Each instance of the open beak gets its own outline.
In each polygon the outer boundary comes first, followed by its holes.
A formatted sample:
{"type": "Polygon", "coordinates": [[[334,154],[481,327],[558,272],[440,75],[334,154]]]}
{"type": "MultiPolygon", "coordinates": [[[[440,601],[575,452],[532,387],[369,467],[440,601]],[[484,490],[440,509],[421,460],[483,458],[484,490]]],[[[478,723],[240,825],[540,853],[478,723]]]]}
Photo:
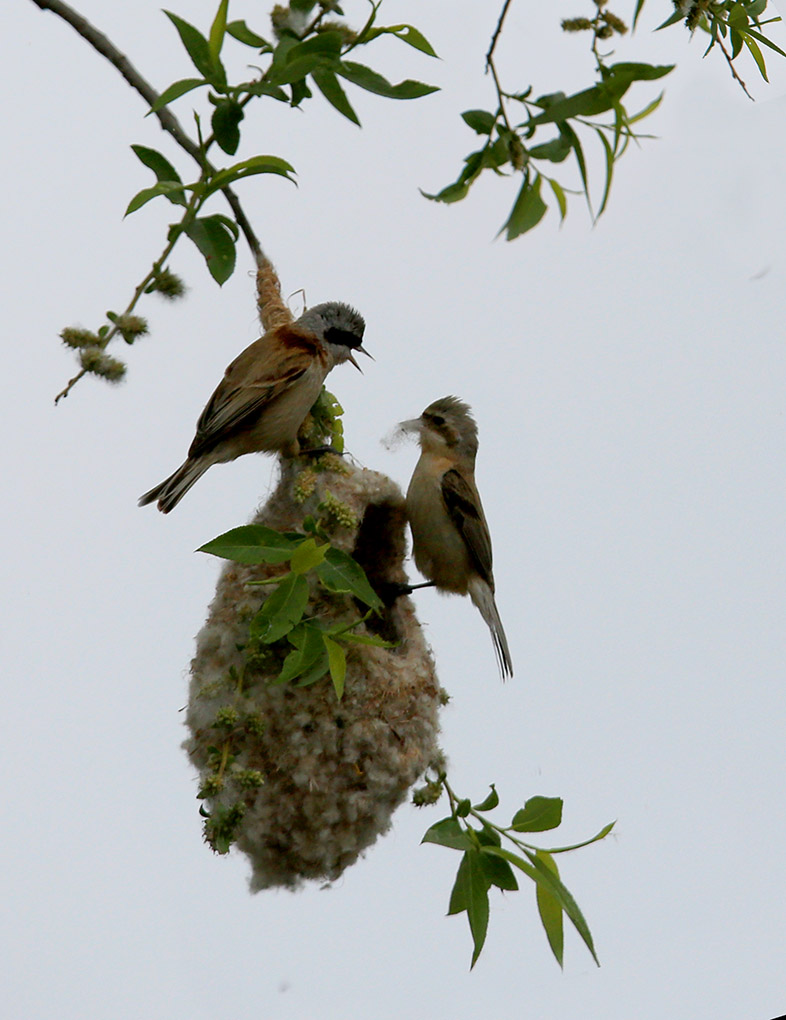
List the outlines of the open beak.
{"type": "MultiPolygon", "coordinates": [[[[360,344],[355,350],[367,356],[373,360],[375,360],[371,354],[362,347],[360,344]]],[[[362,373],[362,370],[360,366],[355,360],[353,356],[352,352],[350,352],[349,357],[350,362],[362,373]]]]}

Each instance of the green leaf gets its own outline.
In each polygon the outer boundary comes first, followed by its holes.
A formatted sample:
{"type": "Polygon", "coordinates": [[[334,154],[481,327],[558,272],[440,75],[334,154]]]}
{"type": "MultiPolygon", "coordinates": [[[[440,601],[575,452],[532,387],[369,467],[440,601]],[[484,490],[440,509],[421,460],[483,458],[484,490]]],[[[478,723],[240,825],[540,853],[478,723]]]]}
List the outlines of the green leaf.
{"type": "Polygon", "coordinates": [[[329,666],[327,654],[323,641],[322,646],[322,657],[316,662],[312,668],[305,672],[299,679],[297,685],[299,687],[304,687],[312,685],[322,678],[328,672],[329,666]]]}
{"type": "Polygon", "coordinates": [[[599,962],[595,951],[592,937],[588,926],[578,906],[570,893],[561,881],[556,873],[556,866],[552,860],[553,869],[537,856],[525,850],[526,855],[540,876],[537,880],[540,886],[545,886],[571,920],[598,966],[599,962]]]}
{"type": "Polygon", "coordinates": [[[481,852],[481,863],[487,881],[491,884],[504,891],[517,891],[519,886],[512,869],[509,863],[496,855],[481,852]]]}
{"type": "Polygon", "coordinates": [[[634,13],[632,25],[634,32],[636,27],[638,19],[645,2],[645,0],[637,0],[636,7],[634,13]]]}
{"type": "Polygon", "coordinates": [[[603,827],[596,835],[588,839],[578,843],[566,846],[548,848],[548,852],[552,854],[561,853],[575,850],[599,841],[605,838],[612,830],[616,823],[612,822],[603,827]]]}
{"type": "MultiPolygon", "coordinates": [[[[559,902],[543,884],[536,883],[536,898],[539,914],[551,949],[559,965],[563,967],[564,936],[563,921],[563,911],[559,902]]],[[[556,863],[547,851],[539,850],[535,855],[559,879],[559,873],[556,863]]]]}
{"type": "Polygon", "coordinates": [[[655,80],[664,76],[672,71],[674,65],[659,66],[637,63],[624,62],[613,65],[608,69],[602,82],[578,93],[565,97],[558,93],[536,99],[536,105],[541,106],[545,111],[533,118],[530,123],[536,125],[552,122],[562,122],[576,117],[591,116],[608,111],[634,81],[644,81],[655,80]]]}
{"type": "Polygon", "coordinates": [[[206,217],[196,218],[188,223],[185,228],[186,235],[192,240],[204,257],[210,274],[220,286],[233,274],[236,261],[235,239],[226,228],[223,217],[214,215],[206,217]]]}
{"type": "Polygon", "coordinates": [[[685,15],[684,15],[678,10],[677,10],[654,30],[658,31],[684,20],[685,15]]]}
{"type": "MultiPolygon", "coordinates": [[[[553,122],[562,122],[580,116],[590,116],[605,112],[612,107],[614,97],[603,85],[599,84],[575,94],[547,104],[543,112],[532,119],[531,124],[536,125],[553,122]]],[[[538,105],[543,106],[544,101],[552,97],[542,97],[534,102],[538,105]]]]}
{"type": "Polygon", "coordinates": [[[211,61],[214,66],[217,64],[223,43],[227,25],[227,15],[229,0],[220,0],[216,15],[212,24],[209,36],[209,50],[211,61]]]}
{"type": "Polygon", "coordinates": [[[561,223],[564,219],[567,211],[567,200],[563,188],[555,179],[547,178],[549,184],[554,194],[558,204],[560,212],[561,223]]]}
{"type": "Polygon", "coordinates": [[[614,155],[610,144],[604,133],[600,128],[595,130],[604,148],[606,160],[606,178],[603,196],[601,202],[596,218],[600,217],[605,209],[608,199],[612,182],[614,162],[614,155]]]}
{"type": "Polygon", "coordinates": [[[610,84],[616,90],[626,83],[634,81],[650,81],[659,79],[667,75],[673,70],[675,65],[653,65],[635,62],[620,62],[608,68],[608,77],[604,80],[606,84],[610,84]]]}
{"type": "Polygon", "coordinates": [[[743,41],[751,53],[764,80],[769,83],[766,66],[762,52],[757,43],[752,39],[748,33],[743,33],[743,41]]]}
{"type": "Polygon", "coordinates": [[[240,42],[251,47],[268,52],[272,50],[271,44],[266,40],[249,29],[244,20],[236,20],[227,24],[226,29],[227,33],[240,42]]]}
{"type": "Polygon", "coordinates": [[[140,191],[131,199],[123,216],[127,216],[136,211],[154,198],[160,195],[165,195],[169,198],[172,194],[178,194],[182,196],[185,186],[181,183],[170,181],[160,181],[155,185],[140,191]]]}
{"type": "Polygon", "coordinates": [[[152,105],[146,116],[156,112],[181,96],[194,89],[209,84],[204,78],[192,78],[180,80],[175,82],[162,92],[152,105]]]}
{"type": "Polygon", "coordinates": [[[753,29],[749,28],[747,30],[747,35],[773,50],[782,56],[786,57],[786,52],[774,43],[763,34],[753,29]]]}
{"type": "Polygon", "coordinates": [[[392,34],[411,46],[433,57],[438,57],[431,45],[419,30],[410,25],[402,24],[393,26],[375,28],[371,28],[361,33],[358,39],[359,44],[364,44],[384,34],[392,34]]]}
{"type": "MultiPolygon", "coordinates": [[[[268,80],[278,85],[299,85],[307,75],[311,74],[317,69],[323,67],[329,67],[337,62],[328,60],[323,56],[316,54],[310,54],[298,60],[287,63],[268,76],[268,80]]],[[[302,97],[292,104],[296,106],[302,97]]]]}
{"type": "Polygon", "coordinates": [[[727,18],[727,23],[731,28],[739,29],[747,27],[748,19],[745,7],[738,1],[733,3],[729,11],[727,18]]]}
{"type": "Polygon", "coordinates": [[[289,96],[286,91],[278,86],[269,83],[265,81],[257,81],[243,83],[237,87],[236,92],[256,96],[266,95],[282,102],[289,102],[289,96]]]}
{"type": "Polygon", "coordinates": [[[298,545],[291,557],[290,564],[291,570],[297,574],[305,574],[323,561],[327,552],[330,548],[329,544],[318,545],[313,538],[308,538],[298,545]]]}
{"type": "Polygon", "coordinates": [[[482,819],[482,828],[478,830],[472,829],[474,836],[482,847],[490,845],[497,846],[501,846],[501,833],[490,824],[482,819]]]}
{"type": "Polygon", "coordinates": [[[295,83],[303,79],[317,68],[338,66],[344,36],[337,32],[325,32],[287,48],[283,56],[274,61],[266,76],[268,81],[278,85],[295,83]]]}
{"type": "Polygon", "coordinates": [[[665,92],[661,92],[656,98],[638,113],[632,116],[628,116],[626,119],[626,123],[628,127],[645,118],[657,109],[661,103],[665,92]]]}
{"type": "Polygon", "coordinates": [[[525,854],[531,863],[526,862],[515,854],[502,848],[486,847],[483,852],[502,857],[537,883],[543,885],[556,899],[570,919],[589,950],[595,962],[599,965],[592,938],[585,919],[572,896],[557,876],[531,853],[525,850],[525,854]]]}
{"type": "Polygon", "coordinates": [[[218,172],[208,183],[204,193],[205,197],[224,187],[237,181],[253,175],[270,173],[282,176],[293,182],[289,175],[294,172],[294,168],[287,162],[279,157],[264,155],[259,155],[243,161],[218,172]]]}
{"type": "Polygon", "coordinates": [[[286,656],[280,675],[271,683],[276,684],[285,683],[308,674],[321,664],[325,664],[322,673],[327,672],[328,666],[327,654],[323,640],[323,633],[320,628],[310,623],[300,623],[287,634],[287,638],[295,649],[286,656]]]}
{"type": "Polygon", "coordinates": [[[204,77],[212,84],[216,86],[226,86],[226,76],[220,61],[212,57],[209,43],[197,29],[181,18],[169,11],[164,12],[176,28],[180,36],[181,40],[193,63],[204,77]]]}
{"type": "Polygon", "coordinates": [[[590,212],[592,215],[592,207],[590,199],[585,159],[580,141],[577,135],[569,125],[565,124],[562,129],[570,139],[576,158],[579,169],[585,195],[590,212]]]}
{"type": "Polygon", "coordinates": [[[473,845],[458,821],[455,817],[451,816],[436,823],[429,828],[421,840],[422,843],[430,842],[450,848],[464,851],[470,849],[473,845]]]}
{"type": "Polygon", "coordinates": [[[131,145],[132,150],[137,156],[143,164],[153,171],[159,181],[168,181],[181,182],[181,179],[172,164],[158,151],[141,145],[131,145]]]}
{"type": "Polygon", "coordinates": [[[251,622],[249,628],[249,636],[266,644],[272,643],[284,636],[300,622],[308,602],[309,592],[308,583],[304,577],[293,573],[289,573],[283,577],[275,590],[265,601],[251,622]]]}
{"type": "Polygon", "coordinates": [[[474,943],[471,968],[475,965],[484,944],[487,932],[489,913],[488,895],[489,883],[483,868],[481,852],[475,849],[466,850],[460,863],[450,900],[448,914],[454,914],[466,910],[474,943]]]}
{"type": "MultiPolygon", "coordinates": [[[[156,150],[140,145],[132,145],[131,148],[143,164],[153,171],[159,182],[182,184],[181,179],[175,169],[163,155],[156,150]]],[[[182,191],[165,192],[167,198],[174,204],[186,205],[187,203],[182,191]]]]}
{"type": "Polygon", "coordinates": [[[351,631],[344,631],[340,634],[343,642],[383,648],[390,648],[397,647],[400,642],[396,642],[386,641],[380,637],[364,634],[356,634],[351,631]]]}
{"type": "Polygon", "coordinates": [[[215,139],[219,146],[229,155],[233,155],[237,150],[240,140],[239,124],[244,119],[244,112],[242,107],[237,101],[230,99],[223,99],[217,103],[212,115],[211,124],[215,139]]]}
{"type": "Polygon", "coordinates": [[[335,57],[340,55],[344,38],[343,33],[336,31],[325,31],[318,34],[302,42],[297,43],[294,47],[288,50],[286,56],[287,62],[293,62],[311,54],[335,57]]]}
{"type": "Polygon", "coordinates": [[[261,525],[248,525],[232,529],[203,545],[197,550],[237,562],[250,565],[263,563],[278,564],[288,561],[299,543],[274,530],[261,525]]]}
{"type": "Polygon", "coordinates": [[[447,914],[451,916],[467,910],[469,899],[469,891],[467,887],[467,869],[466,862],[467,850],[462,857],[451,892],[447,914]]]}
{"type": "Polygon", "coordinates": [[[548,208],[540,196],[541,174],[536,174],[534,182],[530,183],[529,177],[525,176],[523,183],[508,219],[499,232],[506,229],[506,239],[510,241],[533,228],[540,222],[548,208]]]}
{"type": "Polygon", "coordinates": [[[396,35],[396,37],[418,50],[430,56],[437,58],[438,56],[432,46],[422,33],[413,26],[406,24],[391,26],[386,30],[396,35]]]}
{"type": "Polygon", "coordinates": [[[312,78],[318,89],[329,103],[344,116],[360,127],[359,120],[334,72],[326,67],[317,67],[312,72],[312,78]]]}
{"type": "Polygon", "coordinates": [[[561,798],[549,798],[541,796],[536,796],[527,800],[524,807],[515,813],[510,827],[517,832],[540,832],[558,827],[561,822],[563,802],[561,798]]]}
{"type": "Polygon", "coordinates": [[[267,71],[265,76],[269,81],[286,62],[287,56],[290,50],[298,45],[298,39],[289,34],[284,34],[279,38],[272,55],[272,60],[270,66],[267,71]]]}
{"type": "Polygon", "coordinates": [[[439,90],[438,87],[428,85],[418,81],[408,79],[396,85],[392,85],[389,81],[380,74],[363,65],[348,61],[340,61],[336,67],[337,73],[359,87],[378,95],[388,98],[402,100],[419,98],[439,90]]]}
{"type": "Polygon", "coordinates": [[[326,634],[323,634],[323,641],[328,655],[329,669],[337,698],[340,700],[343,696],[346,673],[346,655],[342,646],[326,634]]]}
{"type": "MultiPolygon", "coordinates": [[[[220,221],[231,234],[235,241],[238,239],[240,231],[238,224],[231,218],[222,214],[213,214],[212,218],[220,221]]],[[[290,537],[300,537],[299,534],[295,536],[290,537]]]]}
{"type": "Polygon", "coordinates": [[[529,156],[534,159],[545,159],[557,163],[563,162],[570,153],[572,147],[569,138],[562,134],[546,143],[540,144],[529,149],[529,156]]]}
{"type": "Polygon", "coordinates": [[[458,181],[445,187],[439,192],[435,194],[429,194],[420,189],[421,196],[430,200],[448,204],[459,201],[465,198],[469,191],[470,183],[463,181],[458,181]]]}
{"type": "Polygon", "coordinates": [[[491,791],[483,801],[479,804],[474,806],[474,810],[484,812],[494,809],[499,803],[499,797],[494,784],[490,784],[490,789],[491,791]]]}
{"type": "Polygon", "coordinates": [[[489,135],[493,129],[496,122],[496,118],[494,114],[488,111],[478,109],[474,109],[463,112],[461,116],[465,123],[474,131],[480,135],[489,135]]]}
{"type": "Polygon", "coordinates": [[[292,107],[297,107],[306,99],[311,98],[313,94],[304,77],[303,79],[292,82],[290,86],[291,93],[291,97],[289,101],[292,107]]]}
{"type": "Polygon", "coordinates": [[[382,601],[370,585],[363,569],[353,558],[343,551],[331,546],[326,553],[324,561],[315,568],[320,579],[328,590],[341,593],[349,593],[374,610],[382,608],[382,601]]]}

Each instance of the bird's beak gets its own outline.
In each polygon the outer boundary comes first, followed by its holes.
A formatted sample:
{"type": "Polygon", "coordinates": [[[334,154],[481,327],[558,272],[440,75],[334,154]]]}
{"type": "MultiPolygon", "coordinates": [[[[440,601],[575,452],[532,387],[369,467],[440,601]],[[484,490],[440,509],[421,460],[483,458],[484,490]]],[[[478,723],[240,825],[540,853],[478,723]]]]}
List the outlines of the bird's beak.
{"type": "Polygon", "coordinates": [[[420,434],[422,427],[422,422],[420,418],[407,420],[398,423],[397,430],[404,433],[415,433],[420,434]]]}
{"type": "MultiPolygon", "coordinates": [[[[349,357],[350,362],[362,373],[362,370],[360,366],[355,360],[353,356],[352,352],[350,352],[349,357]]],[[[374,360],[372,355],[361,346],[359,346],[355,349],[359,352],[365,355],[374,360]]]]}

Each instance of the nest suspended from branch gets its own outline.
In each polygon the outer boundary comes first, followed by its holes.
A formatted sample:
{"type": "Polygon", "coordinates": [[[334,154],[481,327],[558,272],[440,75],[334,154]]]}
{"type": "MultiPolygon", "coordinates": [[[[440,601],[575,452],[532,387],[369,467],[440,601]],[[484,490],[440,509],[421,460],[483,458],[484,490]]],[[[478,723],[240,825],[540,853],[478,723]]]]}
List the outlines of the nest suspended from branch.
{"type": "MultiPolygon", "coordinates": [[[[231,834],[231,841],[248,856],[252,866],[251,889],[257,891],[272,886],[296,887],[305,879],[334,880],[390,826],[392,813],[424,770],[438,758],[438,710],[444,696],[411,601],[404,596],[354,630],[396,642],[393,648],[359,644],[349,646],[344,696],[339,700],[328,675],[310,686],[271,685],[289,648],[284,641],[269,647],[257,662],[245,656],[250,620],[274,586],[249,587],[248,583],[281,575],[283,566],[229,564],[222,570],[207,621],[197,637],[186,723],[192,734],[184,745],[203,780],[201,794],[209,815],[205,833],[231,834]],[[222,781],[215,782],[217,760],[222,781]]],[[[300,531],[305,513],[331,518],[331,543],[356,558],[378,592],[388,583],[404,581],[405,519],[402,493],[390,479],[376,472],[339,465],[336,472],[301,470],[297,462],[283,461],[280,484],[252,521],[283,532],[300,531]]],[[[355,620],[365,611],[348,595],[328,591],[312,578],[307,615],[329,625],[355,620]]]]}

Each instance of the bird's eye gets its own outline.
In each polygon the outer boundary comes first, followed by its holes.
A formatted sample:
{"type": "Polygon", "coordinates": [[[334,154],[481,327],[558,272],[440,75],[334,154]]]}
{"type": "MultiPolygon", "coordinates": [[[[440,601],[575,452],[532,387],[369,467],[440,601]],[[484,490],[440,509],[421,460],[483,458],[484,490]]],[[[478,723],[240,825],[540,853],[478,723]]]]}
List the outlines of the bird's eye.
{"type": "Polygon", "coordinates": [[[445,424],[445,418],[439,415],[432,415],[431,417],[432,423],[439,427],[445,424]]]}

